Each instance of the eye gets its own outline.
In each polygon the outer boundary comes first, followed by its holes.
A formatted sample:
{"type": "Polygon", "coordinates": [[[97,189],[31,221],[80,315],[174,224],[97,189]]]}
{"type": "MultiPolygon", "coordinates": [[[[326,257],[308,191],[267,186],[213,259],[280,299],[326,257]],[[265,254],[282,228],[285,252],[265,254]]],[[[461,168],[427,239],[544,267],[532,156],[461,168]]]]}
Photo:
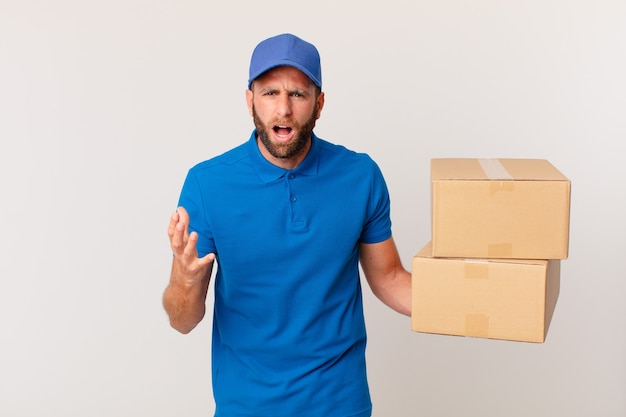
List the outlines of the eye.
{"type": "Polygon", "coordinates": [[[293,97],[300,98],[305,98],[306,96],[306,94],[304,92],[300,91],[295,91],[289,94],[293,97]]]}

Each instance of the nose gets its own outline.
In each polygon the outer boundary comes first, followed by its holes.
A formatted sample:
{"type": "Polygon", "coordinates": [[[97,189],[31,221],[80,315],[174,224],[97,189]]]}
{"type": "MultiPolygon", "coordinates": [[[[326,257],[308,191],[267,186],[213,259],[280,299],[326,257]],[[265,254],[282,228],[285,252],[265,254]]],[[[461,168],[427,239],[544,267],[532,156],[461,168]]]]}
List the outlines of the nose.
{"type": "Polygon", "coordinates": [[[279,117],[284,117],[290,115],[292,111],[291,104],[292,106],[290,94],[281,94],[277,101],[276,108],[276,112],[279,117]]]}

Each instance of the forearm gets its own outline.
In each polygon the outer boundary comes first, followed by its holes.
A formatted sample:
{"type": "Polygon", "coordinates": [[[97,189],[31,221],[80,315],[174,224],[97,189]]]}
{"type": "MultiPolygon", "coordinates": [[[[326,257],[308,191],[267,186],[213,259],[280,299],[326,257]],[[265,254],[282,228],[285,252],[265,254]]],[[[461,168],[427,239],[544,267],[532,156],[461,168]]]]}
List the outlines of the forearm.
{"type": "Polygon", "coordinates": [[[372,287],[374,294],[386,305],[399,313],[407,316],[411,316],[411,308],[412,304],[411,295],[411,274],[403,268],[400,268],[393,272],[390,277],[382,281],[384,284],[372,287]]]}
{"type": "Polygon", "coordinates": [[[362,267],[369,285],[376,297],[380,299],[383,303],[397,312],[407,316],[411,316],[411,273],[404,268],[401,262],[393,239],[390,238],[386,241],[374,244],[361,244],[360,249],[360,258],[362,267]]]}
{"type": "Polygon", "coordinates": [[[163,305],[169,317],[171,326],[180,332],[186,334],[193,330],[204,317],[206,310],[206,298],[209,282],[209,275],[199,281],[195,281],[189,280],[177,273],[175,267],[173,267],[170,282],[163,295],[163,305]]]}

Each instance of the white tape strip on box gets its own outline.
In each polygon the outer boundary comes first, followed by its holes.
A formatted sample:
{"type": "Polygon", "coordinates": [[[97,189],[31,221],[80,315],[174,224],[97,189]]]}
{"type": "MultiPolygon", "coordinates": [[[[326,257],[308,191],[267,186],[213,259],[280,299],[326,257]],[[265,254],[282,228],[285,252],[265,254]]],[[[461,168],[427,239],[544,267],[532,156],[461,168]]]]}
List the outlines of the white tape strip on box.
{"type": "Polygon", "coordinates": [[[478,160],[483,170],[489,179],[496,180],[509,180],[513,179],[513,178],[500,162],[498,159],[490,158],[483,158],[478,160]]]}

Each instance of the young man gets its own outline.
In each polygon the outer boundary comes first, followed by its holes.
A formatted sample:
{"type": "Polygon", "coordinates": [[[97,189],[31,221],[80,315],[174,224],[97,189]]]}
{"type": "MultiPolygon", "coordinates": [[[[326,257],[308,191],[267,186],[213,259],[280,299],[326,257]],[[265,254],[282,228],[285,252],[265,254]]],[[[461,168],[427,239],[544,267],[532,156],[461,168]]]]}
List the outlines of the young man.
{"type": "Polygon", "coordinates": [[[366,336],[359,273],[359,260],[372,292],[387,305],[404,315],[410,315],[410,273],[403,268],[392,236],[387,187],[378,166],[365,154],[356,153],[317,137],[312,131],[324,105],[319,51],[313,45],[289,33],[263,40],[253,51],[246,101],[256,127],[247,142],[224,154],[198,164],[189,171],[182,190],[177,211],[171,216],[168,232],[174,256],[170,282],[162,298],[172,326],[182,333],[189,333],[204,317],[206,297],[213,266],[217,266],[212,344],[213,385],[217,416],[300,417],[363,417],[372,415],[365,363],[366,336]]]}

